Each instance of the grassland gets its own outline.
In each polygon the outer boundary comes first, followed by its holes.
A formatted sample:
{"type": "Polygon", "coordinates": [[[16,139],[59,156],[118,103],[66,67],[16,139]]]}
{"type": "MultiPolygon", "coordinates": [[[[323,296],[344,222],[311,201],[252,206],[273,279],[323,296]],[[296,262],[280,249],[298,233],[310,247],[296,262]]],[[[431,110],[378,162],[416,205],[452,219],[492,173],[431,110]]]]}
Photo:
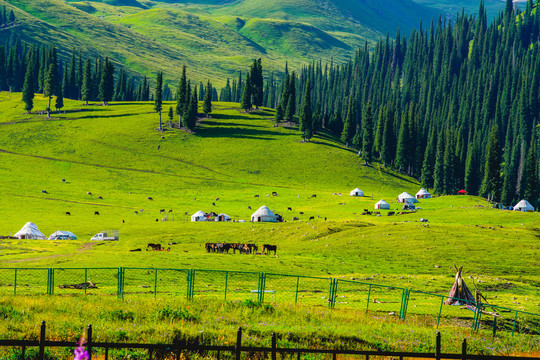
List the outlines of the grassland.
{"type": "MultiPolygon", "coordinates": [[[[400,208],[394,199],[404,190],[414,194],[420,187],[416,181],[378,166],[364,167],[354,151],[345,148],[331,136],[319,134],[309,143],[302,143],[297,129],[271,125],[272,111],[265,109],[248,114],[240,112],[235,103],[216,103],[211,118],[201,118],[195,135],[176,129],[157,132],[157,117],[150,103],[115,103],[107,107],[94,104],[83,106],[80,102],[66,101],[65,113],[53,114],[51,120],[37,114],[25,115],[19,94],[0,93],[0,235],[14,234],[28,221],[35,222],[46,236],[57,230],[71,230],[80,238],[74,241],[0,240],[0,267],[159,267],[249,271],[361,280],[445,295],[453,283],[453,264],[464,265],[465,275],[474,277],[481,291],[497,305],[538,313],[540,299],[539,246],[539,214],[496,211],[483,199],[469,196],[444,196],[422,201],[416,213],[397,216],[362,216],[363,209],[372,209],[374,203],[384,197],[394,210],[400,208]],[[288,220],[281,224],[221,223],[191,223],[186,215],[201,210],[227,213],[235,220],[249,220],[252,211],[265,204],[288,220]],[[277,256],[206,254],[203,243],[223,241],[278,244],[277,256]],[[121,241],[102,244],[88,241],[92,235],[103,229],[119,229],[121,241]],[[170,252],[129,252],[150,243],[173,244],[170,252]],[[365,198],[351,198],[347,192],[358,186],[367,194],[365,198]],[[160,209],[173,210],[165,221],[160,209]],[[419,218],[427,218],[430,223],[420,223],[419,218]]],[[[37,324],[40,318],[55,319],[70,300],[79,309],[95,308],[96,297],[48,300],[8,296],[1,299],[4,308],[19,312],[30,308],[34,314],[7,331],[18,336],[37,324]],[[47,315],[47,306],[56,310],[47,315]]],[[[121,309],[132,312],[151,326],[154,315],[143,315],[143,308],[152,302],[152,296],[130,294],[124,302],[109,299],[103,311],[92,311],[82,320],[100,324],[100,314],[121,309]]],[[[424,330],[425,319],[412,317],[407,325],[386,324],[388,338],[401,335],[407,326],[415,328],[414,335],[403,343],[403,349],[423,349],[425,345],[414,346],[412,338],[421,332],[427,342],[432,336],[433,322],[424,330]]],[[[502,337],[495,344],[525,351],[538,348],[538,336],[518,338],[502,337]]],[[[355,331],[371,334],[378,329],[358,311],[354,317],[363,324],[332,331],[335,339],[355,331]]],[[[164,328],[198,329],[200,323],[165,321],[164,328]]],[[[79,322],[69,325],[61,325],[55,336],[62,337],[75,332],[79,322]]],[[[448,334],[468,335],[468,330],[452,322],[448,327],[448,334]]],[[[301,310],[289,309],[283,303],[275,308],[293,319],[301,310]]],[[[298,320],[298,326],[311,331],[328,331],[298,320]]],[[[45,109],[47,100],[37,95],[36,109],[45,109]]],[[[172,305],[177,300],[166,297],[157,309],[172,305]]],[[[236,324],[231,321],[226,336],[233,337],[236,324]]],[[[335,322],[337,328],[344,310],[338,307],[335,322]]],[[[188,305],[203,313],[203,305],[188,305]]],[[[203,327],[216,336],[219,329],[203,327]]],[[[479,345],[488,336],[479,332],[479,345]]],[[[291,327],[289,323],[282,323],[276,330],[291,327]]],[[[225,305],[219,300],[213,306],[219,309],[225,305]]],[[[206,324],[216,320],[204,314],[206,324]]],[[[118,336],[118,330],[111,330],[111,338],[118,336]]],[[[128,335],[137,341],[144,335],[128,335]]],[[[316,311],[327,312],[321,303],[316,311]]],[[[171,338],[147,336],[150,340],[171,338]]],[[[369,346],[379,346],[375,340],[369,346]]]]}

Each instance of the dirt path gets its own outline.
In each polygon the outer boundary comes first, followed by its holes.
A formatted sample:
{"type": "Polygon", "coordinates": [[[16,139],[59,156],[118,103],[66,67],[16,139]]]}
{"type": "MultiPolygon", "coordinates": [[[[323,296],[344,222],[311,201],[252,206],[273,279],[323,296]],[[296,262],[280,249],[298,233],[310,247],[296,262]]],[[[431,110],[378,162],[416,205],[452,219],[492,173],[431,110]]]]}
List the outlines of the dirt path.
{"type": "Polygon", "coordinates": [[[16,263],[24,263],[28,262],[39,261],[49,259],[59,258],[63,257],[67,257],[86,252],[92,249],[95,244],[91,243],[86,243],[80,248],[76,249],[76,253],[62,254],[56,254],[47,256],[37,257],[22,259],[3,261],[0,262],[1,264],[16,263]]]}

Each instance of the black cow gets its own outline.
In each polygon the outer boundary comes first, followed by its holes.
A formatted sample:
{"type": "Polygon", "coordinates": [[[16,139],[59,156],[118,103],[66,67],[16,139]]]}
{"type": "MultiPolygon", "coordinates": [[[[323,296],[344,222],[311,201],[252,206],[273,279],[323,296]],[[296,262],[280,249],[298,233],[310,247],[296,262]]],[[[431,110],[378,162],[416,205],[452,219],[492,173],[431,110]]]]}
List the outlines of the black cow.
{"type": "Polygon", "coordinates": [[[312,216],[308,219],[310,220],[314,220],[314,216],[312,216]]]}
{"type": "Polygon", "coordinates": [[[147,197],[147,200],[153,200],[153,198],[151,197],[147,197]]]}
{"type": "Polygon", "coordinates": [[[98,196],[97,200],[98,199],[101,199],[102,201],[103,197],[102,196],[98,196]]]}
{"type": "Polygon", "coordinates": [[[290,207],[287,208],[289,209],[287,210],[292,211],[292,208],[290,207]]]}
{"type": "Polygon", "coordinates": [[[96,212],[95,210],[94,215],[100,215],[100,214],[97,210],[96,212]]]}
{"type": "Polygon", "coordinates": [[[71,215],[71,213],[69,212],[65,212],[65,215],[71,215]]]}
{"type": "Polygon", "coordinates": [[[317,196],[318,195],[315,194],[311,195],[311,198],[316,198],[317,196]]]}
{"type": "Polygon", "coordinates": [[[160,209],[160,213],[164,213],[165,211],[165,209],[160,209]]]}
{"type": "Polygon", "coordinates": [[[42,193],[47,194],[49,193],[45,190],[42,190],[42,193]]]}

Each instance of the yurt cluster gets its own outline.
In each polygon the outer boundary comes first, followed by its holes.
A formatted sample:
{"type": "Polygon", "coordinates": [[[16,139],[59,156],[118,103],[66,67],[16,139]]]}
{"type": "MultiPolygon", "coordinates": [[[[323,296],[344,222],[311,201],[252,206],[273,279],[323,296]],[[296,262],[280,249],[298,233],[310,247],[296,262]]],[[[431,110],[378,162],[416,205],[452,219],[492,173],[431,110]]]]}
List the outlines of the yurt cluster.
{"type": "MultiPolygon", "coordinates": [[[[284,217],[271,211],[267,206],[263,205],[256,211],[251,215],[251,222],[282,222],[284,217]]],[[[206,221],[214,221],[221,222],[225,221],[227,222],[231,221],[231,216],[224,214],[216,214],[212,212],[206,213],[200,210],[191,216],[191,221],[195,222],[206,221]]],[[[245,222],[245,220],[238,220],[238,222],[245,222]]]]}
{"type": "Polygon", "coordinates": [[[37,225],[31,222],[27,222],[18,232],[13,235],[13,238],[23,239],[44,240],[48,239],[51,240],[76,240],[77,236],[73,233],[68,231],[61,231],[59,230],[50,235],[48,238],[39,230],[37,225]]]}

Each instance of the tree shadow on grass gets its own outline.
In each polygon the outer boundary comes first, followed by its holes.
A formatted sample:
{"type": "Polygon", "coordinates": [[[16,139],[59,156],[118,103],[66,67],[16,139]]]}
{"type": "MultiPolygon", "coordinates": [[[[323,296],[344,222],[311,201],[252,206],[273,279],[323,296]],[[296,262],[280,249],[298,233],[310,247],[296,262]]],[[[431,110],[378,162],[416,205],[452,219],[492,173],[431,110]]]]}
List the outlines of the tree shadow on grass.
{"type": "Polygon", "coordinates": [[[206,120],[202,120],[199,124],[210,126],[220,127],[225,126],[232,127],[230,126],[245,127],[252,127],[263,128],[263,126],[259,125],[250,124],[242,123],[232,123],[230,122],[222,123],[218,121],[206,120]]]}
{"type": "Polygon", "coordinates": [[[293,136],[296,134],[285,134],[277,132],[266,130],[257,129],[241,128],[232,127],[224,126],[218,126],[220,127],[205,128],[198,130],[197,133],[200,137],[205,138],[242,138],[246,139],[259,140],[277,140],[277,136],[293,136]]]}
{"type": "Polygon", "coordinates": [[[139,113],[127,113],[129,114],[123,113],[118,114],[102,115],[91,115],[79,117],[76,119],[84,119],[103,118],[115,118],[132,116],[136,116],[144,114],[150,114],[154,112],[143,113],[137,112],[139,113]]]}
{"type": "Polygon", "coordinates": [[[213,114],[209,119],[213,119],[230,120],[228,119],[234,120],[238,120],[240,119],[252,121],[257,121],[260,119],[255,119],[249,116],[242,114],[213,114]]]}

